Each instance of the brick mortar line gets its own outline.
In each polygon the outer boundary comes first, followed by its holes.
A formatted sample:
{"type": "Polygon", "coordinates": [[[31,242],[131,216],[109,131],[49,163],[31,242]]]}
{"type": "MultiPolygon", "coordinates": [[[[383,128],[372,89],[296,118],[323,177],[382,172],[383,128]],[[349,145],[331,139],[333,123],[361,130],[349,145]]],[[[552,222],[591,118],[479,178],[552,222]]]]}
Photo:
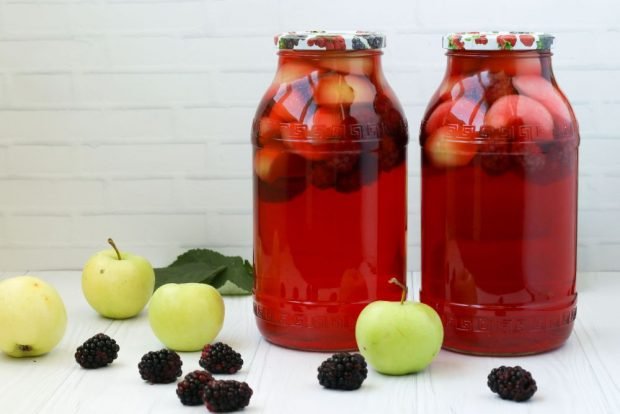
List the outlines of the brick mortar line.
{"type": "Polygon", "coordinates": [[[124,173],[114,174],[103,170],[99,173],[81,173],[79,176],[74,173],[42,173],[30,174],[0,173],[0,180],[27,181],[35,182],[39,181],[56,182],[98,182],[131,181],[178,180],[182,182],[193,182],[197,181],[214,182],[230,182],[228,181],[249,182],[251,179],[251,166],[248,166],[248,174],[232,173],[228,175],[202,174],[179,172],[172,172],[168,174],[163,173],[146,175],[147,174],[136,174],[124,173]]]}
{"type": "MultiPolygon", "coordinates": [[[[271,37],[280,30],[264,29],[242,29],[236,28],[232,30],[208,27],[194,30],[181,28],[161,29],[156,30],[152,29],[134,30],[112,29],[104,30],[72,29],[72,33],[59,33],[57,29],[29,35],[4,30],[3,34],[10,39],[45,39],[49,38],[64,39],[71,39],[85,37],[105,37],[111,35],[120,35],[132,37],[175,36],[221,38],[245,38],[258,36],[271,37]]],[[[440,36],[449,32],[454,31],[455,25],[439,26],[435,24],[428,26],[425,21],[421,20],[415,24],[405,26],[375,27],[376,30],[396,35],[401,34],[419,34],[423,35],[432,34],[440,36]]],[[[582,32],[594,32],[603,35],[607,33],[615,33],[620,29],[620,25],[610,24],[603,26],[599,24],[565,25],[553,25],[545,24],[545,30],[554,34],[582,32]]],[[[75,5],[80,3],[71,2],[63,3],[27,3],[19,2],[12,4],[48,5],[75,5]]],[[[147,8],[148,3],[127,2],[117,3],[101,3],[101,8],[111,4],[142,4],[147,8]]],[[[513,25],[508,25],[502,28],[515,30],[524,27],[513,25]]],[[[177,1],[165,2],[173,5],[177,1]]],[[[205,24],[208,17],[205,12],[205,24]]]]}
{"type": "MultiPolygon", "coordinates": [[[[13,76],[18,75],[30,76],[35,75],[126,75],[189,75],[196,74],[200,75],[217,74],[275,74],[277,61],[275,56],[273,61],[268,64],[253,66],[252,68],[242,65],[219,64],[207,65],[190,65],[186,64],[175,66],[158,64],[146,65],[116,65],[112,62],[103,66],[70,66],[47,69],[39,67],[15,66],[0,67],[0,73],[13,76]]],[[[384,69],[388,78],[390,73],[396,74],[411,73],[430,73],[443,75],[445,71],[445,57],[440,59],[432,60],[416,63],[402,63],[390,65],[384,69]]],[[[561,73],[569,71],[574,72],[590,72],[594,71],[609,72],[620,71],[620,63],[595,62],[586,65],[565,60],[555,59],[554,64],[556,75],[559,67],[561,73]]],[[[395,61],[400,56],[394,56],[395,61]]]]}
{"type": "MultiPolygon", "coordinates": [[[[567,33],[571,34],[584,32],[605,34],[606,33],[618,33],[620,30],[620,24],[608,24],[604,26],[599,24],[556,25],[547,23],[543,29],[552,34],[563,33],[567,33]]],[[[454,32],[456,24],[448,25],[442,25],[434,24],[430,27],[425,20],[420,20],[421,25],[413,29],[407,26],[395,26],[390,31],[396,34],[433,34],[442,35],[448,33],[454,32]]],[[[502,30],[523,30],[523,26],[519,25],[510,24],[499,28],[502,30]]]]}
{"type": "MultiPolygon", "coordinates": [[[[600,238],[578,238],[578,248],[583,248],[601,246],[609,246],[613,247],[620,246],[620,242],[616,239],[600,238]]],[[[620,265],[617,266],[620,268],[620,265]]]]}
{"type": "Polygon", "coordinates": [[[78,217],[112,217],[121,215],[126,216],[191,216],[212,217],[221,215],[226,216],[230,215],[235,216],[250,216],[253,214],[251,208],[235,207],[223,208],[225,207],[217,207],[213,208],[207,207],[200,208],[191,206],[183,207],[179,205],[175,205],[168,208],[139,208],[125,209],[121,208],[115,209],[101,207],[99,208],[89,207],[53,208],[47,209],[29,208],[12,208],[8,207],[2,209],[2,215],[6,217],[10,216],[21,217],[55,216],[78,217]]]}
{"type": "Polygon", "coordinates": [[[165,139],[158,137],[151,137],[147,136],[137,137],[126,136],[120,135],[116,137],[94,139],[86,136],[81,137],[63,138],[54,138],[53,142],[45,141],[38,141],[37,138],[12,138],[7,140],[0,137],[0,148],[3,147],[7,148],[15,146],[60,147],[71,147],[73,143],[81,147],[105,147],[127,145],[137,146],[164,145],[173,145],[181,147],[188,145],[198,145],[203,144],[210,147],[215,144],[223,146],[230,146],[251,145],[249,134],[247,140],[232,141],[222,140],[217,137],[209,136],[193,138],[179,138],[175,136],[165,139]],[[126,144],[129,139],[131,144],[126,144]]]}
{"type": "MultiPolygon", "coordinates": [[[[0,42],[27,41],[68,41],[97,40],[109,38],[168,38],[181,40],[186,39],[222,39],[243,40],[260,37],[271,41],[278,30],[274,29],[269,31],[261,29],[252,31],[252,28],[245,31],[216,31],[172,29],[158,31],[154,30],[142,31],[113,30],[109,31],[84,31],[72,33],[47,32],[25,33],[4,33],[0,39],[0,42]]],[[[444,26],[433,25],[433,29],[423,26],[412,25],[407,27],[403,26],[385,30],[390,42],[390,36],[409,35],[420,35],[424,36],[433,35],[439,39],[447,33],[454,31],[456,25],[444,26]]],[[[554,33],[567,33],[572,35],[582,33],[591,34],[595,37],[604,37],[609,34],[618,34],[620,30],[620,25],[602,27],[598,25],[568,26],[554,27],[547,25],[547,31],[554,33]]],[[[36,1],[31,4],[51,4],[36,1]]],[[[441,45],[438,40],[437,47],[441,50],[441,45]]],[[[561,43],[561,37],[557,36],[557,41],[561,43]]],[[[73,1],[66,4],[75,4],[79,2],[73,1]]],[[[177,3],[178,0],[171,0],[170,3],[177,3]]],[[[21,1],[14,4],[25,4],[21,1]]],[[[138,3],[134,1],[125,3],[138,3]]],[[[273,46],[274,53],[277,49],[273,46]]]]}
{"type": "MultiPolygon", "coordinates": [[[[99,111],[103,112],[108,111],[117,111],[124,110],[128,111],[139,110],[177,110],[181,111],[185,110],[206,109],[251,109],[255,110],[259,103],[260,97],[257,97],[256,102],[244,101],[221,101],[199,102],[173,102],[157,105],[140,103],[130,104],[124,103],[104,102],[92,103],[86,102],[70,105],[64,103],[56,105],[43,105],[36,103],[29,105],[14,105],[0,104],[0,112],[26,112],[45,111],[54,112],[99,111]]],[[[600,98],[592,100],[585,100],[570,98],[571,102],[573,106],[585,106],[593,104],[616,105],[620,105],[620,99],[610,99],[600,98]]],[[[404,99],[401,95],[399,100],[406,110],[412,110],[426,107],[431,97],[430,94],[426,100],[422,99],[416,100],[404,99]]]]}
{"type": "MultiPolygon", "coordinates": [[[[108,208],[76,207],[68,209],[64,208],[53,208],[49,209],[41,208],[15,208],[7,207],[2,209],[0,216],[31,217],[41,216],[60,217],[70,217],[109,216],[126,215],[130,216],[143,215],[185,215],[190,216],[205,215],[210,216],[214,215],[219,216],[247,216],[253,214],[251,209],[242,207],[232,207],[228,208],[218,207],[212,208],[207,206],[199,208],[197,207],[185,207],[181,205],[172,205],[167,208],[163,207],[153,208],[146,207],[124,208],[108,208]]],[[[580,206],[578,210],[581,213],[585,213],[616,212],[620,210],[620,204],[614,203],[601,206],[580,206]]],[[[419,208],[415,208],[407,210],[407,215],[414,216],[419,216],[421,212],[419,208]]]]}
{"type": "Polygon", "coordinates": [[[52,106],[46,106],[38,104],[34,104],[31,106],[17,105],[9,106],[0,104],[0,112],[5,111],[22,111],[26,112],[43,111],[66,112],[85,111],[98,112],[125,110],[129,111],[136,110],[175,110],[198,109],[256,109],[259,103],[257,98],[256,104],[252,105],[248,103],[241,105],[236,105],[231,102],[188,103],[173,102],[163,105],[126,104],[106,103],[89,104],[87,103],[70,106],[65,104],[52,106]]]}
{"type": "MultiPolygon", "coordinates": [[[[96,211],[67,211],[63,210],[47,211],[39,211],[9,210],[5,212],[5,217],[10,218],[14,217],[18,218],[37,217],[43,218],[54,217],[75,219],[82,218],[109,217],[117,217],[121,216],[128,217],[144,216],[153,217],[171,216],[180,217],[188,217],[207,218],[220,215],[201,209],[182,211],[177,209],[161,210],[114,210],[103,209],[96,211]]],[[[242,215],[251,215],[251,211],[242,215]]]]}

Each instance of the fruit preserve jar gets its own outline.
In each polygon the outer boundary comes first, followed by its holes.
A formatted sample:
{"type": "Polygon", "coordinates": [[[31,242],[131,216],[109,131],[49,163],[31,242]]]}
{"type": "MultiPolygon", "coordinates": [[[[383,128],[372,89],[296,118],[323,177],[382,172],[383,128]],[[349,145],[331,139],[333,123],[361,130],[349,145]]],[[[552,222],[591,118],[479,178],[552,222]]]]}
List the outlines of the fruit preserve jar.
{"type": "Polygon", "coordinates": [[[541,33],[494,32],[490,33],[454,33],[443,38],[447,50],[447,71],[424,116],[420,133],[422,152],[422,273],[421,300],[436,309],[442,318],[445,330],[444,348],[471,354],[506,355],[538,353],[558,347],[570,336],[576,313],[576,247],[578,128],[573,111],[557,84],[552,69],[550,48],[554,37],[541,33]]]}
{"type": "Polygon", "coordinates": [[[354,329],[357,316],[365,305],[378,299],[395,300],[400,298],[400,288],[387,282],[393,277],[405,282],[406,240],[406,147],[408,140],[407,127],[401,106],[386,81],[381,66],[381,56],[385,41],[382,34],[365,32],[293,32],[276,36],[279,60],[274,80],[259,104],[252,128],[254,180],[254,311],[259,330],[269,342],[291,348],[309,350],[344,350],[356,348],[354,329]]]}

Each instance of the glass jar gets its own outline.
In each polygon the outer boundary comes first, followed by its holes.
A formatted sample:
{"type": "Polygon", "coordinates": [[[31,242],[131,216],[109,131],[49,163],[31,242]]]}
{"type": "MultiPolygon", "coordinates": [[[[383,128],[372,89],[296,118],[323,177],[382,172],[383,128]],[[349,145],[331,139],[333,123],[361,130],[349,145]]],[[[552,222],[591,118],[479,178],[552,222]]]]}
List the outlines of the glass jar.
{"type": "Polygon", "coordinates": [[[570,335],[576,313],[576,255],[578,128],[573,111],[557,84],[552,71],[550,48],[554,37],[544,33],[503,32],[481,33],[452,33],[443,38],[448,60],[446,73],[425,114],[420,133],[422,152],[422,272],[421,300],[435,308],[442,317],[445,330],[444,348],[466,353],[490,355],[517,355],[543,352],[561,346],[570,335]]]}
{"type": "Polygon", "coordinates": [[[385,80],[381,65],[381,56],[385,41],[382,34],[363,32],[291,32],[275,37],[279,52],[279,62],[274,80],[259,104],[252,128],[254,163],[254,264],[255,268],[254,311],[259,331],[271,342],[286,347],[309,350],[355,350],[354,326],[358,315],[369,302],[380,299],[395,300],[400,299],[401,289],[387,281],[394,276],[405,283],[406,257],[406,148],[408,140],[406,123],[402,108],[385,80]]]}

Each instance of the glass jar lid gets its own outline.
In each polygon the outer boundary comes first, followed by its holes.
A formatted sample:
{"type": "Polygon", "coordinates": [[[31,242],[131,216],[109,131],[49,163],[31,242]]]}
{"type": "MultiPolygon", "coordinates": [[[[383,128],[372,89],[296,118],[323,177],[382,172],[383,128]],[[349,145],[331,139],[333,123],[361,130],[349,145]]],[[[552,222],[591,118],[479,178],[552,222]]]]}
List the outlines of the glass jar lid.
{"type": "Polygon", "coordinates": [[[372,49],[379,49],[384,48],[386,44],[385,35],[381,33],[365,31],[302,31],[300,32],[287,32],[279,34],[274,37],[274,44],[281,50],[333,50],[344,51],[372,49]]]}
{"type": "Polygon", "coordinates": [[[491,51],[512,50],[516,51],[537,50],[547,50],[552,47],[554,36],[550,34],[541,32],[520,32],[498,31],[490,32],[460,32],[450,33],[443,36],[443,48],[451,50],[472,50],[491,51]]]}

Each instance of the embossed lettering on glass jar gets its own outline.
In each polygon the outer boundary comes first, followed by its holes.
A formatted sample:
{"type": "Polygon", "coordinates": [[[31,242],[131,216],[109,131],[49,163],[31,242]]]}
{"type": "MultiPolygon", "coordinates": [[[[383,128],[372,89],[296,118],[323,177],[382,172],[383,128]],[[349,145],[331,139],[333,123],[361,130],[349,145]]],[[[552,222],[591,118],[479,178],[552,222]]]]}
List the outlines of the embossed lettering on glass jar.
{"type": "Polygon", "coordinates": [[[399,289],[387,281],[393,276],[405,281],[406,231],[406,162],[407,128],[402,108],[385,80],[381,66],[381,54],[386,41],[382,34],[365,32],[301,32],[281,34],[275,38],[279,51],[279,62],[275,78],[258,107],[252,129],[254,152],[254,258],[255,270],[254,311],[260,332],[271,342],[287,347],[312,350],[342,350],[355,348],[354,327],[358,314],[366,304],[377,299],[396,300],[400,297],[399,289]]]}
{"type": "Polygon", "coordinates": [[[444,347],[465,353],[507,355],[543,352],[561,346],[570,335],[576,313],[576,246],[578,127],[573,111],[557,84],[551,66],[552,35],[540,33],[493,32],[489,33],[454,33],[443,37],[448,59],[447,71],[424,116],[420,133],[422,152],[422,278],[421,299],[436,309],[443,318],[445,329],[444,347]]]}

